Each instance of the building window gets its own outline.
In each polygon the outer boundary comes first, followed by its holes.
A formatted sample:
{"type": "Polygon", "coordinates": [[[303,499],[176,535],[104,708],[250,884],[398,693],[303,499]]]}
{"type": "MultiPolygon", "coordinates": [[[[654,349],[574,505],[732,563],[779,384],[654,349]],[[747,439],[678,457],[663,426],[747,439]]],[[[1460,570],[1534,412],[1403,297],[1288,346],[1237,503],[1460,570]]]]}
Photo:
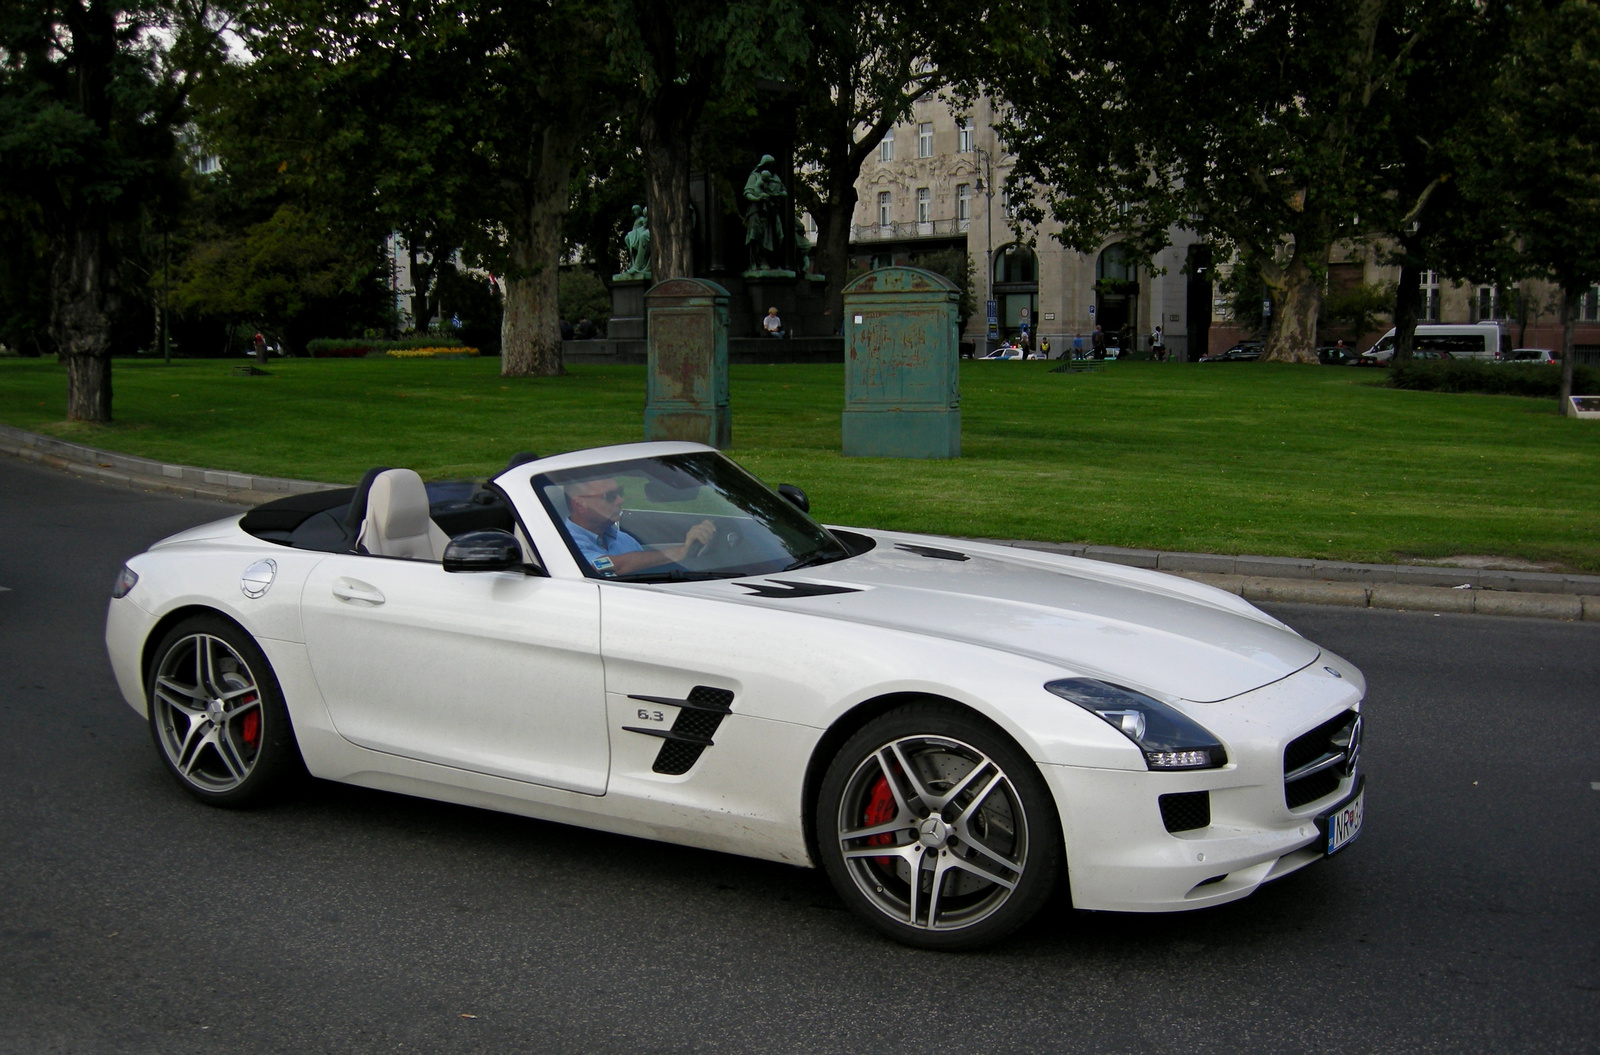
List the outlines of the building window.
{"type": "Polygon", "coordinates": [[[1501,291],[1497,285],[1486,285],[1477,288],[1474,304],[1474,321],[1498,321],[1506,318],[1513,298],[1507,295],[1509,291],[1501,291]]]}
{"type": "Polygon", "coordinates": [[[892,192],[884,191],[878,193],[878,222],[881,227],[887,227],[891,225],[892,199],[892,192]]]}
{"type": "Polygon", "coordinates": [[[974,131],[971,119],[967,117],[960,117],[958,121],[958,150],[962,153],[972,152],[974,148],[974,131]]]}
{"type": "Polygon", "coordinates": [[[918,125],[918,158],[927,158],[933,156],[933,126],[931,122],[923,122],[918,125]]]}
{"type": "Polygon", "coordinates": [[[971,220],[972,186],[964,183],[956,186],[956,215],[965,230],[965,224],[971,220]]]}
{"type": "Polygon", "coordinates": [[[1440,295],[1439,274],[1435,271],[1427,271],[1422,274],[1419,283],[1421,290],[1420,321],[1433,323],[1440,322],[1440,295]]]}
{"type": "Polygon", "coordinates": [[[931,221],[931,192],[929,188],[918,188],[916,192],[917,212],[917,219],[919,223],[925,223],[931,221]]]}
{"type": "Polygon", "coordinates": [[[892,254],[874,254],[871,259],[871,266],[874,268],[884,268],[893,266],[893,259],[892,254]]]}
{"type": "Polygon", "coordinates": [[[890,161],[894,160],[894,128],[890,127],[880,142],[879,153],[880,161],[890,161]]]}
{"type": "Polygon", "coordinates": [[[1600,286],[1594,286],[1581,298],[1579,309],[1579,320],[1585,322],[1600,322],[1600,286]]]}

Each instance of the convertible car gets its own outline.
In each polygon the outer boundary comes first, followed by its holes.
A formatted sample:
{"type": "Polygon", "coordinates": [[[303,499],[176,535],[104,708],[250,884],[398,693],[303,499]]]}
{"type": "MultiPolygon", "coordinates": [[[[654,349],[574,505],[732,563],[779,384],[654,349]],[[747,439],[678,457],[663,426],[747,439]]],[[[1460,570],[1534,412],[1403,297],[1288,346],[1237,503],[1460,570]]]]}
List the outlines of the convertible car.
{"type": "Polygon", "coordinates": [[[1063,882],[1078,908],[1163,912],[1224,904],[1349,846],[1363,821],[1361,673],[1236,596],[1162,573],[969,541],[818,525],[798,488],[770,489],[713,449],[692,443],[647,443],[522,459],[484,484],[426,484],[410,469],[373,469],[358,487],[293,496],[169,537],[127,561],[112,591],[106,641],[122,694],[148,722],[159,757],[185,790],[207,803],[237,807],[268,800],[301,774],[827,870],[841,897],[862,917],[907,944],[956,950],[993,942],[1026,922],[1063,882]]]}

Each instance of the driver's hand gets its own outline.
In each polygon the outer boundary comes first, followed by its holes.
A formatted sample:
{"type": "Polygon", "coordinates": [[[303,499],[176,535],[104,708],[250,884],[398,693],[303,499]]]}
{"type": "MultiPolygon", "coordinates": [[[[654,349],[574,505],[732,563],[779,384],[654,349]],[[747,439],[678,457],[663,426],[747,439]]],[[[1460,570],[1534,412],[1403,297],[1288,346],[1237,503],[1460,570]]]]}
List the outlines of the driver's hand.
{"type": "Polygon", "coordinates": [[[708,545],[715,536],[715,526],[711,521],[705,520],[693,526],[686,535],[684,545],[684,551],[686,555],[693,554],[708,545]]]}

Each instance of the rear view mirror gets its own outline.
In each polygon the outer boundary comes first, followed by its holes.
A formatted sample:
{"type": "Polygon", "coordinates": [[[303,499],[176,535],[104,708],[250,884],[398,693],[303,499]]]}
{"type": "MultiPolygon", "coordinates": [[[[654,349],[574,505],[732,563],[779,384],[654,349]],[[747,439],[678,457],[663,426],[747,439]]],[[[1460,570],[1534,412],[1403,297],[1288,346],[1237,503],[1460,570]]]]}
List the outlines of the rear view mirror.
{"type": "Polygon", "coordinates": [[[521,545],[511,533],[500,529],[490,529],[467,532],[452,539],[445,550],[442,560],[443,569],[448,572],[500,571],[522,570],[524,562],[521,545]]]}

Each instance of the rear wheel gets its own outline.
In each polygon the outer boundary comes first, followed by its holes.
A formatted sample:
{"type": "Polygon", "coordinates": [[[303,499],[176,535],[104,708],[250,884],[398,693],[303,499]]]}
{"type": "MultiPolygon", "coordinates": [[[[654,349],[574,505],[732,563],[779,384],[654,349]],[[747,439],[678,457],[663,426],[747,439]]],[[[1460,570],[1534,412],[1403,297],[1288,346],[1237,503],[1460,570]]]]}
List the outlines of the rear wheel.
{"type": "Polygon", "coordinates": [[[258,804],[281,792],[303,768],[281,692],[266,657],[250,636],[234,624],[218,617],[203,616],[190,619],[173,628],[158,646],[147,689],[151,732],[160,756],[180,785],[200,800],[214,805],[239,807],[258,804]]]}
{"type": "Polygon", "coordinates": [[[1060,827],[1052,799],[1036,765],[1000,731],[953,704],[932,701],[896,708],[870,723],[848,741],[830,765],[818,800],[818,835],[823,863],[836,889],[853,910],[896,939],[914,946],[952,950],[978,947],[1001,939],[1033,916],[1054,891],[1063,855],[1060,827]]]}

